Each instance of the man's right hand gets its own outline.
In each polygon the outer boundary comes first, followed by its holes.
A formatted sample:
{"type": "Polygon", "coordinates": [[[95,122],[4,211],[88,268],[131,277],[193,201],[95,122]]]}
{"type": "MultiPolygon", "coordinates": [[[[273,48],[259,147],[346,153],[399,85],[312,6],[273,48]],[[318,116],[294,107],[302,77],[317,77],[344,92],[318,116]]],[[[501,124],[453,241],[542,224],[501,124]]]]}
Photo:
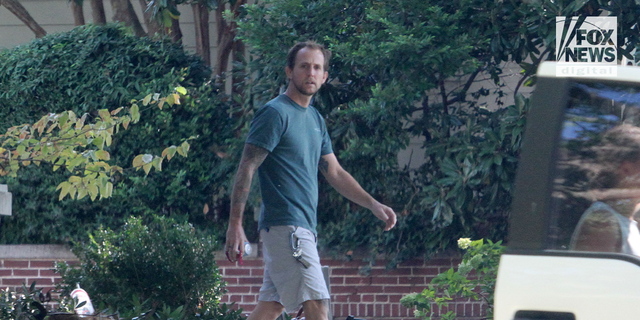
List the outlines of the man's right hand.
{"type": "Polygon", "coordinates": [[[244,244],[247,240],[244,230],[242,225],[238,225],[230,224],[226,234],[225,252],[229,261],[234,263],[240,259],[240,262],[243,254],[244,256],[244,244]]]}

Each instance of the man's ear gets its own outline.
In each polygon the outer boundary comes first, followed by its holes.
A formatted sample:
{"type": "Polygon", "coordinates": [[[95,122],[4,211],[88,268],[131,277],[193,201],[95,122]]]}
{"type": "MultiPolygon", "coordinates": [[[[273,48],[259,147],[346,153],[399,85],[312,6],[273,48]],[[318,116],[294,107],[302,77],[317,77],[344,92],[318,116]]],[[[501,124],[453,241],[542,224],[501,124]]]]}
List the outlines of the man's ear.
{"type": "Polygon", "coordinates": [[[291,79],[292,69],[287,66],[285,67],[285,71],[287,78],[287,79],[291,79]]]}
{"type": "Polygon", "coordinates": [[[323,77],[322,85],[323,84],[324,84],[328,78],[328,73],[329,72],[325,71],[323,77]]]}

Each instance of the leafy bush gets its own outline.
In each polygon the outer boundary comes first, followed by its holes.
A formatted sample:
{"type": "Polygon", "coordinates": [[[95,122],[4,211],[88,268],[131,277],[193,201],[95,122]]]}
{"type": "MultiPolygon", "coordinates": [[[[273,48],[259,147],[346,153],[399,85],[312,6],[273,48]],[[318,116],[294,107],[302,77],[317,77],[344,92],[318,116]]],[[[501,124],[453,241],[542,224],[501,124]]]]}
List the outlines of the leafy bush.
{"type": "Polygon", "coordinates": [[[437,312],[443,320],[456,319],[455,311],[449,311],[445,314],[439,314],[440,308],[445,307],[455,298],[459,297],[482,301],[487,304],[487,319],[493,319],[494,291],[500,257],[505,248],[500,241],[494,243],[489,240],[485,244],[483,239],[472,241],[467,238],[460,238],[458,242],[459,248],[466,250],[457,272],[452,268],[445,272],[438,275],[432,280],[431,285],[420,293],[412,293],[402,298],[401,303],[408,308],[416,307],[415,316],[425,320],[430,320],[437,312]]]}
{"type": "Polygon", "coordinates": [[[34,288],[36,284],[34,281],[29,287],[23,285],[20,292],[15,292],[11,291],[7,288],[3,290],[0,289],[0,319],[7,320],[42,320],[46,314],[46,309],[38,300],[40,295],[42,295],[42,290],[34,288]]]}
{"type": "Polygon", "coordinates": [[[80,115],[96,116],[99,109],[113,109],[153,92],[167,94],[180,84],[190,93],[181,104],[169,109],[147,108],[140,123],[114,136],[114,147],[109,149],[112,162],[122,167],[130,167],[135,154],[144,153],[159,154],[164,146],[175,145],[192,136],[199,137],[191,142],[190,157],[164,164],[163,170],[145,177],[144,172],[126,171],[111,182],[115,185],[112,199],[92,202],[88,199],[59,201],[55,187],[67,178],[47,166],[26,168],[17,178],[1,178],[0,183],[7,183],[13,195],[13,216],[3,218],[0,233],[0,243],[63,243],[84,237],[87,230],[94,230],[101,226],[118,228],[129,215],[151,213],[171,216],[179,220],[188,221],[211,234],[222,234],[216,230],[224,227],[219,221],[226,212],[226,191],[232,165],[223,158],[233,154],[233,150],[220,150],[234,138],[234,123],[228,113],[230,106],[217,86],[210,83],[210,69],[197,57],[184,52],[183,48],[168,41],[158,41],[129,35],[123,26],[109,24],[105,26],[82,26],[65,33],[52,34],[22,46],[0,52],[0,129],[23,123],[33,122],[48,113],[70,110],[80,115]]]}
{"type": "Polygon", "coordinates": [[[170,218],[154,216],[145,224],[141,218],[130,217],[119,232],[108,229],[101,229],[93,233],[87,243],[78,243],[72,250],[79,258],[81,263],[78,268],[71,267],[65,263],[58,263],[56,269],[62,276],[63,281],[60,287],[63,295],[68,295],[78,284],[89,293],[94,305],[105,305],[120,312],[121,316],[157,315],[172,315],[180,314],[182,319],[192,319],[197,315],[218,319],[234,312],[220,306],[220,299],[224,292],[224,285],[215,263],[214,251],[216,247],[215,241],[212,237],[198,238],[193,227],[186,223],[178,223],[170,218]]]}

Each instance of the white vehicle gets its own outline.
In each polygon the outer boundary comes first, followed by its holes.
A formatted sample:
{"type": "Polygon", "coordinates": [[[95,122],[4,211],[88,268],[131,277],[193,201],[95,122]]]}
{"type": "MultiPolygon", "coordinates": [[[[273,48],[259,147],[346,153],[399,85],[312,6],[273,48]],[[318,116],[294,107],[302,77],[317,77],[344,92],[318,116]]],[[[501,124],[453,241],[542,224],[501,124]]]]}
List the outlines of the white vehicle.
{"type": "Polygon", "coordinates": [[[583,320],[624,319],[640,319],[640,236],[635,220],[640,201],[640,140],[635,143],[633,136],[640,128],[640,67],[612,66],[617,75],[598,76],[596,71],[587,77],[556,77],[556,63],[544,63],[539,67],[537,84],[532,97],[523,144],[510,220],[507,250],[501,258],[496,286],[494,320],[571,319],[583,320]],[[626,138],[616,138],[616,132],[626,134],[626,138]]]}

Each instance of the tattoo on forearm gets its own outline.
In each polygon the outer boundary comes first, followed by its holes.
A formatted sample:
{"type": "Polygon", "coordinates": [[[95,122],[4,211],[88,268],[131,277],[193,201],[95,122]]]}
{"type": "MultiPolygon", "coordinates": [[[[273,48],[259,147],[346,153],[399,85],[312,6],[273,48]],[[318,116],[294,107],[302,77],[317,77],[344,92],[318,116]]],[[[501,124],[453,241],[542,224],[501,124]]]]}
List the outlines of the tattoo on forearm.
{"type": "Polygon", "coordinates": [[[319,163],[318,165],[320,170],[323,174],[327,174],[329,166],[329,164],[327,160],[323,158],[320,158],[319,163]]]}
{"type": "Polygon", "coordinates": [[[233,191],[231,201],[233,205],[244,205],[248,198],[250,192],[252,177],[254,172],[262,163],[265,160],[269,153],[266,149],[249,144],[246,143],[239,168],[235,178],[233,191]]]}

